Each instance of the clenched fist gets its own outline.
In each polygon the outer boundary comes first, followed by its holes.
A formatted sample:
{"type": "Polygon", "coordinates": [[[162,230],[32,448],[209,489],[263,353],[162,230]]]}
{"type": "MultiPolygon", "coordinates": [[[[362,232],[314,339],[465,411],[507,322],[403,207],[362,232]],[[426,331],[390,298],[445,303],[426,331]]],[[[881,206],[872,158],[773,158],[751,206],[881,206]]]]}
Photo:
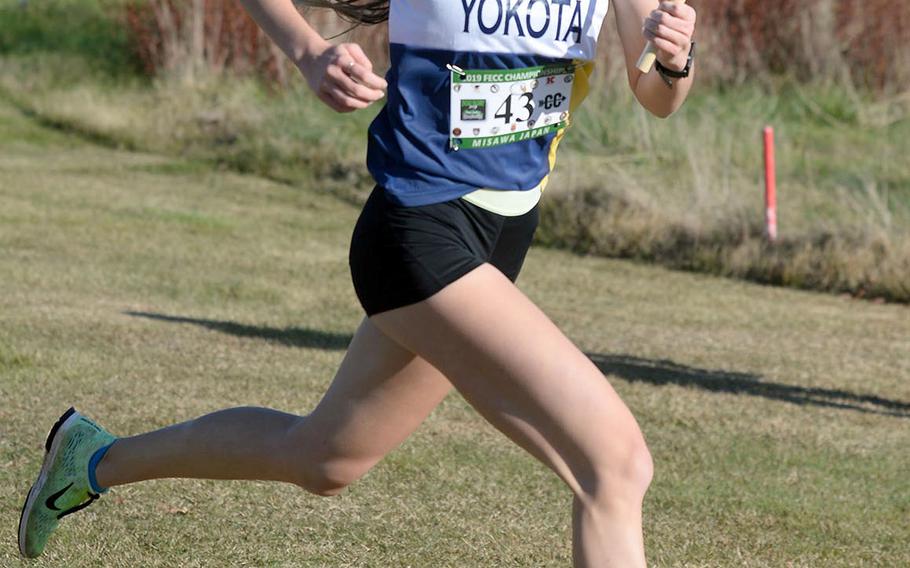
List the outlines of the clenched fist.
{"type": "Polygon", "coordinates": [[[328,46],[320,53],[306,60],[301,61],[298,66],[311,88],[324,103],[338,112],[348,112],[365,108],[374,102],[383,98],[387,87],[386,81],[374,73],[372,64],[359,45],[352,43],[344,43],[333,46],[328,46]]]}
{"type": "Polygon", "coordinates": [[[663,66],[671,70],[680,71],[685,68],[692,39],[695,30],[696,14],[694,8],[681,2],[673,2],[665,1],[660,3],[659,8],[651,12],[646,19],[642,30],[644,37],[652,43],[656,49],[657,58],[663,66]]]}

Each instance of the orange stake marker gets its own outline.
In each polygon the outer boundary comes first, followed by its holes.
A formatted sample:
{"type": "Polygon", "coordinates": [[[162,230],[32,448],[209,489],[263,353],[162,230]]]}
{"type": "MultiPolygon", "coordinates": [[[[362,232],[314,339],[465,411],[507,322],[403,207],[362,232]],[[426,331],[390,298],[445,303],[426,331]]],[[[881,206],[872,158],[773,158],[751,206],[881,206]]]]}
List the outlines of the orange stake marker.
{"type": "Polygon", "coordinates": [[[765,126],[764,131],[765,191],[765,210],[766,232],[768,238],[771,242],[775,242],[778,236],[777,217],[776,180],[776,172],[774,138],[774,129],[770,126],[765,126]]]}

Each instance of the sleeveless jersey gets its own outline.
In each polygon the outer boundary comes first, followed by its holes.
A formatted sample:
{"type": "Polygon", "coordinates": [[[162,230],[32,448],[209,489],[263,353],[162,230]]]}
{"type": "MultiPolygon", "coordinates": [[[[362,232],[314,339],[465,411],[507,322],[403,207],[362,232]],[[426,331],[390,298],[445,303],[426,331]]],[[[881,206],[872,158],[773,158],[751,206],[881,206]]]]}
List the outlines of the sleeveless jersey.
{"type": "MultiPolygon", "coordinates": [[[[388,95],[386,104],[370,127],[367,162],[371,175],[400,205],[417,206],[455,199],[481,188],[501,190],[541,190],[555,162],[555,151],[568,120],[552,126],[546,134],[492,146],[459,149],[453,133],[460,134],[461,128],[453,128],[451,102],[458,79],[481,76],[469,71],[520,70],[562,65],[566,74],[559,78],[570,84],[572,110],[585,96],[600,29],[608,10],[609,0],[390,0],[389,26],[391,67],[387,75],[388,95]]],[[[483,84],[483,91],[490,101],[463,101],[463,119],[481,113],[486,119],[498,112],[505,133],[515,126],[511,104],[539,104],[530,93],[520,100],[499,102],[490,93],[500,87],[483,84]]],[[[484,137],[499,132],[488,124],[484,137]]],[[[489,75],[493,77],[518,77],[518,73],[489,75]]]]}

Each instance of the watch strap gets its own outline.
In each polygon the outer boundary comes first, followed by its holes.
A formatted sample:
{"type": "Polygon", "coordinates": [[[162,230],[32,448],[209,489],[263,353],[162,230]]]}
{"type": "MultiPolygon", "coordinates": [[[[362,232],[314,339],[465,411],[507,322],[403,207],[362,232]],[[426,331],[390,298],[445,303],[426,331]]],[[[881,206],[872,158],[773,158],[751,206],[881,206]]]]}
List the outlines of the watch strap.
{"type": "Polygon", "coordinates": [[[656,70],[663,76],[668,78],[679,79],[689,77],[694,59],[695,49],[695,41],[691,42],[691,43],[686,65],[683,70],[679,71],[671,70],[662,65],[658,59],[655,64],[656,70]]]}

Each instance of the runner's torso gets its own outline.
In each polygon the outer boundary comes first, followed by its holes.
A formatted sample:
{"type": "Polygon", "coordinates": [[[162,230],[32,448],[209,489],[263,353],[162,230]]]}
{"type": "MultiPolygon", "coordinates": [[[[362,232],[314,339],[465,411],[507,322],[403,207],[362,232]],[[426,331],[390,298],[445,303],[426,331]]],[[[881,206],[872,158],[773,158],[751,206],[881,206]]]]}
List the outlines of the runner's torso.
{"type": "Polygon", "coordinates": [[[599,31],[608,9],[608,0],[390,0],[390,61],[388,102],[370,128],[368,167],[376,180],[398,202],[411,207],[461,197],[483,187],[500,190],[539,190],[552,168],[556,146],[572,109],[584,98],[599,31]]]}

